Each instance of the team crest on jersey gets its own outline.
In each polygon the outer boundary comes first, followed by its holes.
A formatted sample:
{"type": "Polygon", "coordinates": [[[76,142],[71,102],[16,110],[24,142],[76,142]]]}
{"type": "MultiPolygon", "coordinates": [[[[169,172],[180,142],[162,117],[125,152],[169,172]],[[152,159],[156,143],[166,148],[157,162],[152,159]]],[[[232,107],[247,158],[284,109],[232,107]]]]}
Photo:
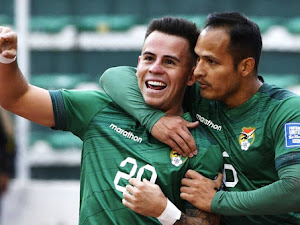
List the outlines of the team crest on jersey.
{"type": "Polygon", "coordinates": [[[177,167],[183,164],[187,159],[187,157],[182,156],[177,153],[176,151],[172,150],[171,149],[170,155],[171,163],[175,166],[177,167]]]}
{"type": "Polygon", "coordinates": [[[250,127],[243,127],[242,130],[242,132],[240,132],[239,140],[239,144],[240,144],[242,150],[247,151],[249,148],[253,143],[255,139],[255,132],[256,128],[250,127]]]}

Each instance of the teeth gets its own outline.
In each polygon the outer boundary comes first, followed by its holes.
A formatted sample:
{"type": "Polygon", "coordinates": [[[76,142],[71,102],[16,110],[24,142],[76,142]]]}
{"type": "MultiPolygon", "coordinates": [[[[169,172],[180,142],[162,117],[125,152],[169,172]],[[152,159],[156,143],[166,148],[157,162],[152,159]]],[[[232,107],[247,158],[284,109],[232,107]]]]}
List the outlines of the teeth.
{"type": "Polygon", "coordinates": [[[167,86],[163,83],[158,81],[148,81],[148,84],[154,86],[167,86]]]}

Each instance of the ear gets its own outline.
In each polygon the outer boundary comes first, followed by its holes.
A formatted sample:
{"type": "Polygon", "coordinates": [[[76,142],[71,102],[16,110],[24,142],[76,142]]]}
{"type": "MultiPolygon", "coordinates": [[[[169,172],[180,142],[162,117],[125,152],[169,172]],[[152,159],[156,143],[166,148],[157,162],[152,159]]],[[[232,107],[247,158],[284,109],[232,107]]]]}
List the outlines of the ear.
{"type": "Polygon", "coordinates": [[[140,55],[138,58],[138,60],[137,67],[138,67],[142,56],[140,55]]]}
{"type": "MultiPolygon", "coordinates": [[[[137,69],[138,69],[140,62],[141,58],[141,54],[138,58],[137,69]]],[[[136,75],[137,77],[137,72],[136,75]]]]}
{"type": "Polygon", "coordinates": [[[243,59],[240,63],[238,69],[241,75],[243,76],[247,76],[251,73],[253,72],[255,64],[255,62],[254,58],[250,57],[243,59]]]}
{"type": "Polygon", "coordinates": [[[188,86],[192,86],[197,80],[196,76],[194,76],[194,72],[195,68],[194,66],[191,71],[191,73],[188,80],[187,85],[188,86]]]}

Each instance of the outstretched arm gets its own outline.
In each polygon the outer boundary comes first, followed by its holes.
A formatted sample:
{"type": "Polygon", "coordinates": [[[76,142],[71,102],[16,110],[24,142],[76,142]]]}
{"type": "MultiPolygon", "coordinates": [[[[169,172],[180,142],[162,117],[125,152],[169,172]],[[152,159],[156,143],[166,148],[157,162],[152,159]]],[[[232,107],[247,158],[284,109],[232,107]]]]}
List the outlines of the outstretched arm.
{"type": "Polygon", "coordinates": [[[100,83],[107,94],[122,108],[139,121],[142,125],[146,126],[148,130],[155,138],[168,145],[177,152],[182,155],[191,155],[196,154],[196,144],[188,128],[193,128],[197,126],[199,122],[192,123],[188,122],[177,116],[164,116],[164,113],[151,107],[146,104],[140,91],[137,83],[136,70],[135,68],[122,66],[109,69],[101,76],[100,83]]]}
{"type": "Polygon", "coordinates": [[[268,185],[252,191],[230,192],[223,191],[217,192],[213,189],[214,185],[212,180],[204,177],[200,174],[191,170],[186,173],[186,178],[182,179],[181,198],[187,200],[196,207],[202,210],[210,212],[219,213],[223,215],[273,215],[299,211],[300,201],[300,164],[296,164],[287,166],[279,170],[279,176],[280,180],[268,185]]]}
{"type": "Polygon", "coordinates": [[[39,124],[52,127],[55,124],[54,119],[51,99],[47,90],[30,85],[22,74],[18,66],[17,61],[6,63],[15,58],[17,53],[17,34],[7,27],[0,26],[0,51],[2,62],[0,62],[0,105],[5,109],[39,124]]]}
{"type": "Polygon", "coordinates": [[[185,213],[181,212],[174,204],[169,201],[163,193],[158,185],[152,183],[145,179],[142,181],[133,178],[129,180],[131,185],[127,185],[124,194],[123,204],[134,211],[140,214],[157,218],[162,224],[167,225],[175,224],[176,225],[189,225],[198,224],[215,225],[219,224],[220,220],[219,216],[214,214],[201,211],[197,209],[187,209],[185,213]]]}

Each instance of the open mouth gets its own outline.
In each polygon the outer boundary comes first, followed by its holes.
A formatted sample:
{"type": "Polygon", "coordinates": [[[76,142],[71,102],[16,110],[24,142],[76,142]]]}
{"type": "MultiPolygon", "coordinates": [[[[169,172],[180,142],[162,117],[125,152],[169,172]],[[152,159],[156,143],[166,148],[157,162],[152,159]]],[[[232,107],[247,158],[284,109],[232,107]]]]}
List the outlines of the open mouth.
{"type": "Polygon", "coordinates": [[[159,81],[146,81],[146,87],[154,90],[162,90],[166,88],[168,86],[164,83],[159,81]]]}

